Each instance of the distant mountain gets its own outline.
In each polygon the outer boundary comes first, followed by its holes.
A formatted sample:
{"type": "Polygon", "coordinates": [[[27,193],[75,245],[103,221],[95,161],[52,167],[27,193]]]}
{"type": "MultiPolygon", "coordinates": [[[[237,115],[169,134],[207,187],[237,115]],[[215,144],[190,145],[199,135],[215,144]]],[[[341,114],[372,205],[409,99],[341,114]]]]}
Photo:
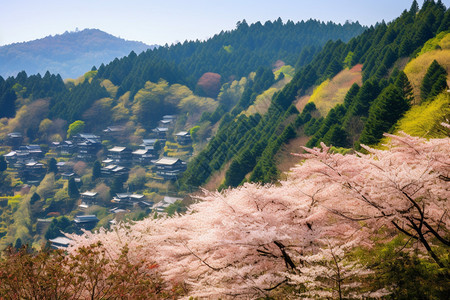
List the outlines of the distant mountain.
{"type": "Polygon", "coordinates": [[[25,70],[29,74],[34,74],[39,73],[43,75],[47,70],[54,74],[59,74],[64,78],[76,78],[80,76],[95,65],[97,67],[103,63],[107,63],[118,57],[122,57],[127,55],[132,51],[139,53],[150,48],[154,48],[158,45],[147,45],[141,42],[129,41],[114,36],[97,29],[85,29],[85,30],[73,32],[66,32],[60,35],[50,36],[40,39],[32,41],[20,43],[16,43],[0,47],[0,77],[16,76],[21,71],[25,70]]]}

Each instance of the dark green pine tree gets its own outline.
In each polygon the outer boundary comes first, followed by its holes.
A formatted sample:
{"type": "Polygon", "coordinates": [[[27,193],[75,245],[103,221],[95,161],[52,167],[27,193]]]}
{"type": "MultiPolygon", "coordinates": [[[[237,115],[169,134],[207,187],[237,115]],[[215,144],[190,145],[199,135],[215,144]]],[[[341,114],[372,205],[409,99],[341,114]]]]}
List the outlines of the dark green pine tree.
{"type": "Polygon", "coordinates": [[[412,103],[414,99],[413,89],[406,75],[403,71],[399,71],[399,72],[395,81],[395,85],[400,88],[403,92],[403,97],[410,103],[412,103]]]}
{"type": "Polygon", "coordinates": [[[339,124],[334,124],[328,131],[325,135],[322,140],[326,145],[332,145],[336,147],[346,147],[350,146],[347,140],[348,136],[347,137],[347,132],[343,130],[339,124]]]}
{"type": "Polygon", "coordinates": [[[126,176],[119,176],[114,178],[110,188],[110,192],[111,196],[113,196],[117,193],[121,193],[124,192],[124,188],[123,186],[127,179],[126,176]]]}
{"type": "Polygon", "coordinates": [[[47,240],[55,238],[59,236],[60,234],[60,230],[58,226],[58,221],[57,219],[53,219],[45,234],[45,237],[47,240]]]}
{"type": "Polygon", "coordinates": [[[448,88],[447,81],[447,75],[445,74],[441,74],[436,80],[432,87],[432,88],[428,96],[428,99],[432,99],[448,88]]]}
{"type": "Polygon", "coordinates": [[[2,172],[6,170],[7,168],[7,163],[3,155],[1,155],[0,158],[0,172],[2,172]]]}
{"type": "Polygon", "coordinates": [[[410,108],[410,104],[403,96],[402,90],[393,84],[384,89],[383,91],[377,98],[370,109],[368,119],[362,132],[359,140],[359,144],[373,145],[377,143],[381,140],[383,133],[388,132],[401,116],[410,108]]]}
{"type": "Polygon", "coordinates": [[[79,191],[76,183],[74,179],[75,178],[70,178],[68,182],[68,196],[73,199],[78,197],[79,195],[79,191]]]}
{"type": "Polygon", "coordinates": [[[435,60],[434,60],[428,69],[423,79],[421,87],[421,98],[422,102],[429,100],[430,97],[435,96],[443,90],[447,85],[441,77],[443,74],[446,78],[447,73],[445,69],[435,60]],[[433,91],[433,94],[430,93],[433,91]]]}
{"type": "Polygon", "coordinates": [[[243,173],[241,164],[238,159],[235,159],[231,164],[226,174],[225,179],[225,186],[237,187],[239,185],[243,178],[242,173],[243,173]]]}
{"type": "Polygon", "coordinates": [[[57,174],[58,172],[57,163],[55,158],[51,158],[49,161],[48,166],[47,173],[52,173],[57,174]]]}
{"type": "MultiPolygon", "coordinates": [[[[360,86],[356,83],[354,83],[349,90],[346,95],[344,99],[344,107],[347,108],[349,107],[357,95],[360,89],[360,86]]],[[[312,103],[311,101],[310,103],[312,103]]]]}
{"type": "Polygon", "coordinates": [[[101,177],[101,165],[99,161],[97,160],[96,160],[93,165],[92,176],[92,180],[95,180],[101,177]]]}
{"type": "Polygon", "coordinates": [[[415,16],[416,14],[419,10],[419,6],[416,0],[414,0],[410,8],[410,11],[409,11],[411,15],[415,16]]]}

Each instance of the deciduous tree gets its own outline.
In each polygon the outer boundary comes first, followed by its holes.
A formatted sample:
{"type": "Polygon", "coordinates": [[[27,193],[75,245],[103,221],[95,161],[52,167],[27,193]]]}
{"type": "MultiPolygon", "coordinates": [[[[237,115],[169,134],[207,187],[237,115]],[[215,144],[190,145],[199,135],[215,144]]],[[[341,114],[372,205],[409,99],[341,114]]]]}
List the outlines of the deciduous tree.
{"type": "MultiPolygon", "coordinates": [[[[399,235],[405,235],[415,243],[417,251],[433,262],[431,266],[446,276],[444,251],[435,251],[440,247],[445,250],[449,245],[448,184],[450,159],[448,155],[449,138],[428,140],[403,135],[393,136],[387,150],[377,150],[365,147],[369,154],[342,155],[330,152],[330,148],[324,145],[319,149],[308,149],[302,157],[305,161],[291,172],[288,180],[276,186],[248,184],[222,193],[207,193],[182,216],[165,219],[147,219],[131,225],[120,225],[110,232],[92,233],[72,237],[81,246],[103,241],[112,257],[119,257],[118,245],[134,245],[128,254],[133,258],[150,257],[158,262],[164,279],[173,282],[183,282],[189,289],[192,296],[217,298],[222,297],[254,298],[281,295],[289,290],[299,297],[305,293],[343,297],[347,295],[364,296],[369,282],[358,280],[371,272],[370,267],[348,256],[350,250],[356,247],[361,249],[373,247],[376,241],[385,242],[399,235]],[[305,284],[297,276],[307,276],[309,284],[305,284]],[[317,274],[321,269],[323,276],[317,274]]],[[[383,286],[373,297],[380,296],[388,292],[390,286],[383,286]]]]}

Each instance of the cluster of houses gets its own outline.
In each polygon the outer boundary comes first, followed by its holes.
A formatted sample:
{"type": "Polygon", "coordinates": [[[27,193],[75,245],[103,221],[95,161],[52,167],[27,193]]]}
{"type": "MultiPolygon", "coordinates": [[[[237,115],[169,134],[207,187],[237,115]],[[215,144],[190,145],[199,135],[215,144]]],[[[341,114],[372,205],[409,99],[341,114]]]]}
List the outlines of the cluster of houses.
{"type": "MultiPolygon", "coordinates": [[[[106,157],[102,162],[101,175],[104,177],[114,177],[126,175],[133,165],[154,165],[156,176],[162,180],[176,180],[186,169],[186,163],[179,158],[169,157],[164,157],[160,158],[160,150],[168,138],[168,133],[175,123],[175,116],[171,115],[165,115],[160,121],[158,127],[152,130],[153,138],[143,140],[139,148],[133,151],[131,148],[122,146],[114,146],[106,151],[106,157]]],[[[22,145],[23,138],[20,133],[15,132],[8,135],[8,143],[13,149],[11,152],[5,155],[9,167],[17,169],[19,175],[24,182],[33,183],[39,182],[45,176],[47,168],[44,164],[40,162],[46,155],[39,145],[22,145]]],[[[50,145],[50,149],[58,156],[72,157],[76,160],[91,162],[97,159],[98,152],[103,148],[101,137],[90,133],[81,133],[72,137],[72,139],[59,142],[54,142],[50,145]]],[[[186,131],[181,131],[174,135],[176,142],[180,145],[184,146],[192,144],[190,134],[186,131]]],[[[104,135],[108,138],[117,137],[123,132],[124,128],[120,126],[111,126],[103,131],[104,135]]],[[[76,175],[69,170],[64,170],[63,177],[66,179],[76,175]]]]}
{"type": "MultiPolygon", "coordinates": [[[[98,159],[99,151],[104,149],[104,159],[102,160],[101,177],[110,178],[127,175],[133,165],[152,166],[153,174],[161,180],[177,180],[187,168],[186,162],[176,157],[160,157],[161,150],[168,139],[168,133],[173,131],[172,129],[175,122],[175,116],[167,115],[161,120],[156,128],[152,130],[151,138],[143,139],[137,150],[126,146],[116,145],[109,149],[104,148],[101,137],[91,133],[81,133],[74,136],[69,140],[53,143],[44,149],[37,145],[23,145],[23,134],[15,132],[9,134],[6,143],[13,150],[4,155],[9,168],[16,170],[22,181],[32,184],[41,182],[47,171],[47,165],[42,162],[46,157],[66,157],[56,164],[58,171],[63,179],[67,180],[73,177],[80,182],[72,167],[75,161],[91,162],[98,159]],[[53,151],[46,155],[48,147],[53,151]]],[[[145,195],[136,193],[117,193],[111,201],[112,205],[110,212],[116,214],[129,211],[131,208],[138,207],[147,211],[162,213],[171,205],[183,199],[179,198],[166,196],[162,201],[155,203],[146,199],[145,195]]],[[[73,221],[76,227],[90,230],[96,226],[99,220],[96,215],[77,215],[73,221]]],[[[94,191],[86,191],[80,194],[80,202],[79,207],[82,211],[90,206],[99,204],[99,194],[94,191]]],[[[119,126],[111,126],[103,131],[104,137],[110,141],[123,134],[124,127],[119,126]]],[[[175,143],[187,148],[192,142],[189,132],[183,131],[174,134],[175,143]]],[[[70,240],[64,236],[49,240],[54,248],[63,248],[69,246],[70,240]]]]}

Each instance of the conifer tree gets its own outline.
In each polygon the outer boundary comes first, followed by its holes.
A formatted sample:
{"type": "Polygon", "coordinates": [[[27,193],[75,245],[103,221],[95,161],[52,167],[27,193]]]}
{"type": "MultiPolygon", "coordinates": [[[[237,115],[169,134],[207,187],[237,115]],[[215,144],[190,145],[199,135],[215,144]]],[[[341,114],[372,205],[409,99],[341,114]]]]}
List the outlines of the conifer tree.
{"type": "Polygon", "coordinates": [[[410,103],[404,98],[402,90],[394,85],[390,85],[379,95],[373,104],[369,112],[369,116],[366,124],[361,134],[359,142],[366,145],[375,145],[382,137],[384,132],[388,132],[395,123],[403,114],[410,107],[410,103]]]}
{"type": "Polygon", "coordinates": [[[52,173],[56,174],[58,173],[57,163],[55,158],[51,158],[49,161],[47,172],[48,173],[54,172],[52,173]]]}
{"type": "Polygon", "coordinates": [[[93,165],[92,175],[92,179],[95,180],[101,177],[101,165],[99,161],[97,160],[96,160],[93,165]]]}
{"type": "Polygon", "coordinates": [[[416,14],[419,10],[419,6],[416,0],[414,0],[410,8],[410,11],[409,11],[411,15],[415,16],[416,14]]]}
{"type": "Polygon", "coordinates": [[[414,99],[413,89],[406,75],[403,71],[399,71],[395,84],[398,87],[403,91],[403,96],[410,104],[414,99]]]}
{"type": "Polygon", "coordinates": [[[440,92],[446,87],[446,83],[441,77],[442,74],[446,77],[447,73],[445,69],[435,60],[434,60],[428,69],[423,79],[421,87],[421,97],[422,101],[426,101],[432,96],[436,96],[440,92]],[[431,94],[432,90],[434,95],[431,94]]]}
{"type": "Polygon", "coordinates": [[[75,178],[70,178],[68,182],[68,193],[69,197],[73,199],[78,197],[79,195],[79,191],[76,183],[74,179],[75,178]]]}

